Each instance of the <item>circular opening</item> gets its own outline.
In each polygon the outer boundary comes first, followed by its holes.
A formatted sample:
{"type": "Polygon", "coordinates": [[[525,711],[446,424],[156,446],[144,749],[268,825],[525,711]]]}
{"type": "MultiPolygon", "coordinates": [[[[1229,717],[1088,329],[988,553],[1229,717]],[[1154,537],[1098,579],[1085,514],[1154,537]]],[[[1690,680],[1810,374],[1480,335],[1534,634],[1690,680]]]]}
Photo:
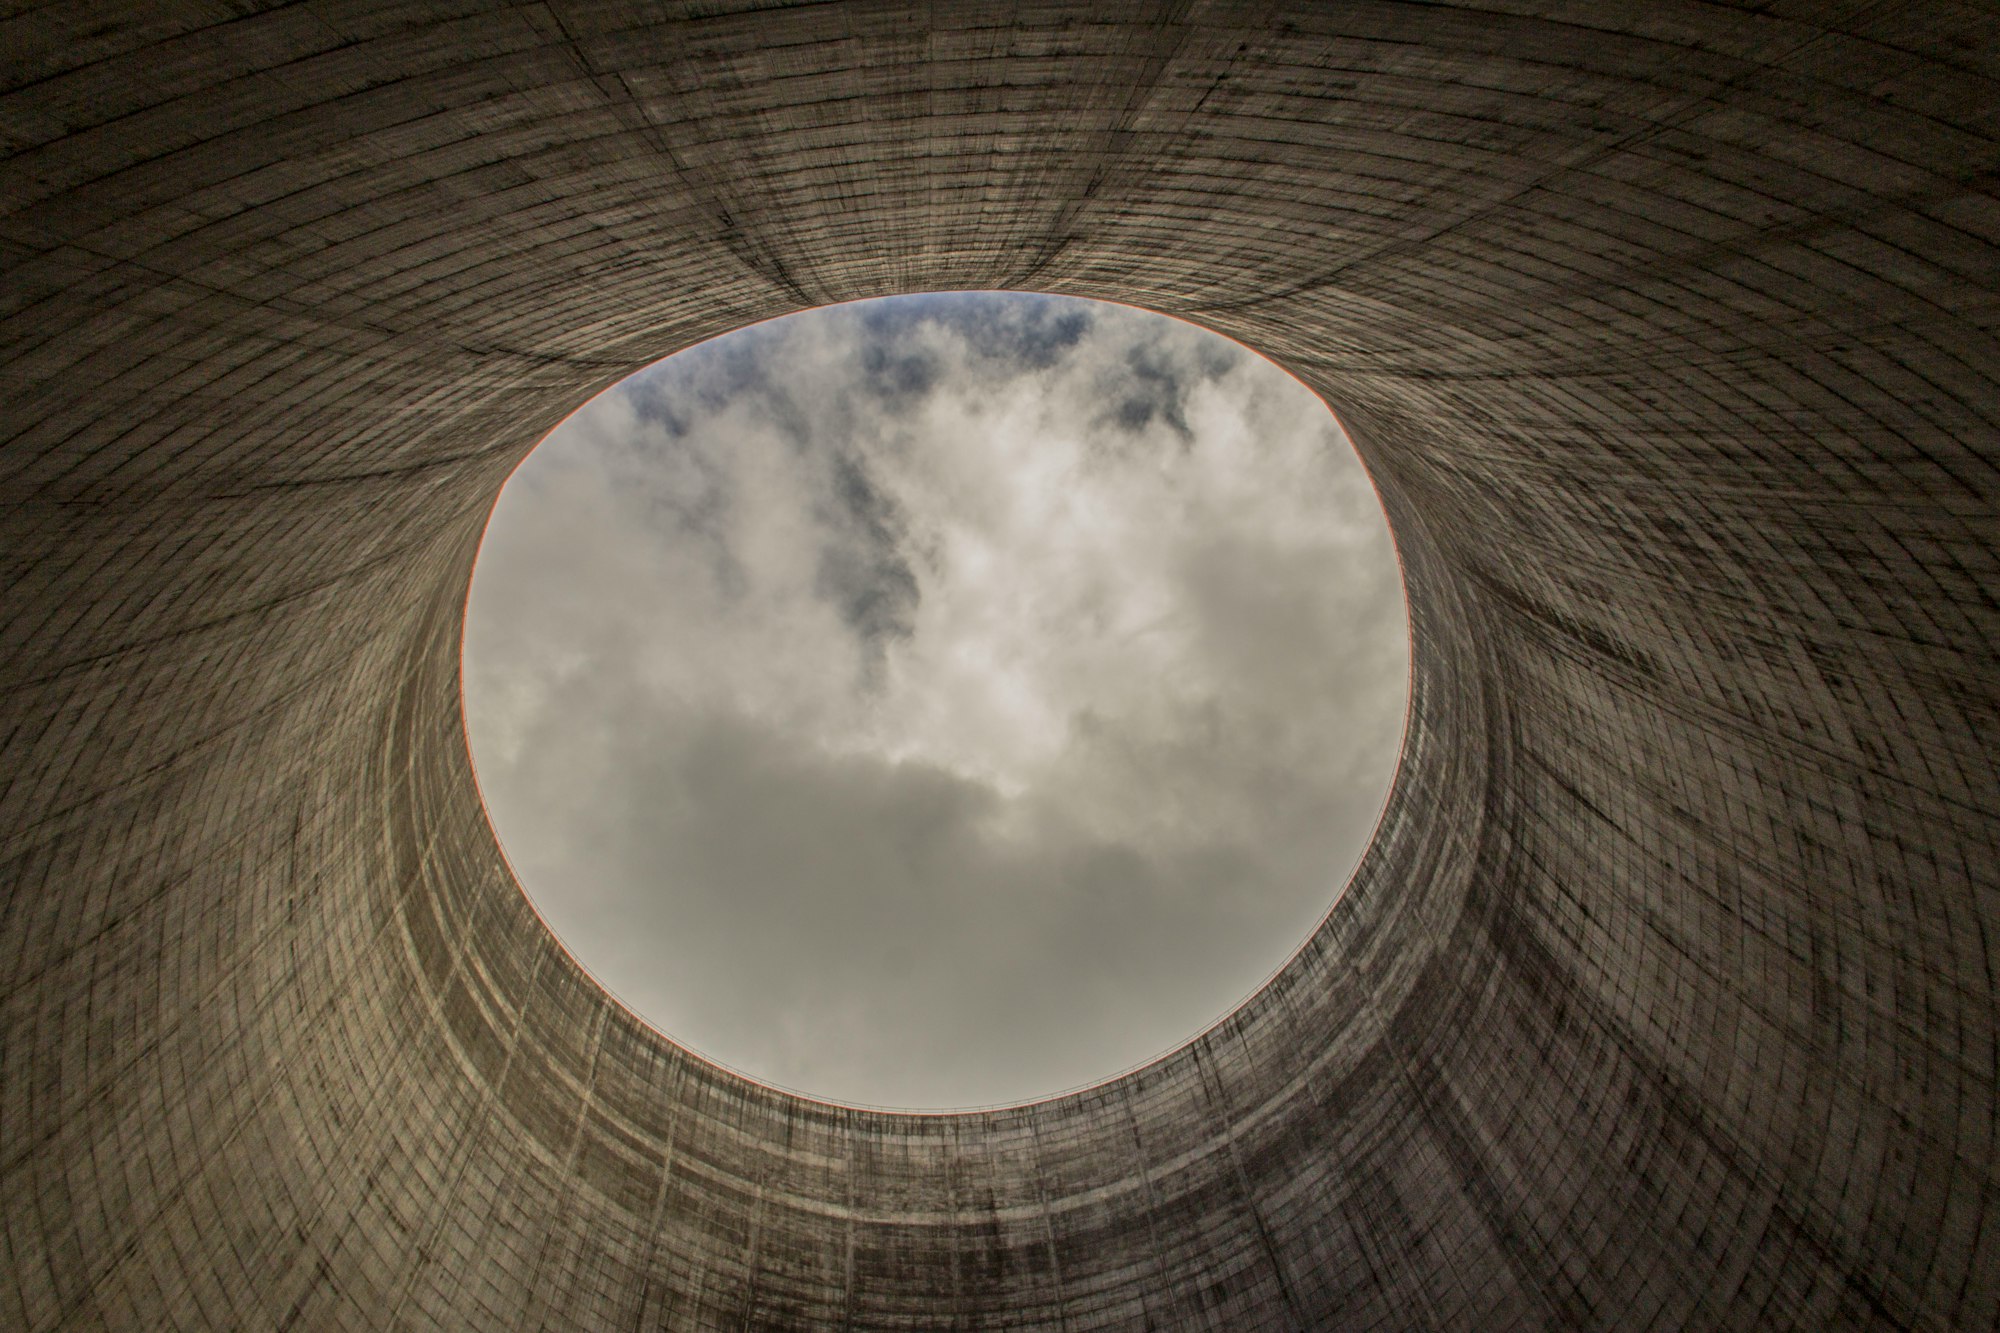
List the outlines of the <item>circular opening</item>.
{"type": "Polygon", "coordinates": [[[807,311],[701,344],[637,373],[579,410],[532,453],[501,493],[481,547],[469,599],[463,668],[468,737],[492,824],[531,901],[578,961],[635,1012],[684,1045],[751,1077],[828,1100],[898,1108],[952,1108],[1030,1100],[1107,1077],[1170,1050],[1239,1004],[1310,936],[1359,858],[1386,797],[1402,737],[1409,645],[1397,563],[1378,499],[1333,416],[1310,390],[1249,350],[1192,325],[1128,307],[1024,293],[955,293],[876,300],[807,311]]]}

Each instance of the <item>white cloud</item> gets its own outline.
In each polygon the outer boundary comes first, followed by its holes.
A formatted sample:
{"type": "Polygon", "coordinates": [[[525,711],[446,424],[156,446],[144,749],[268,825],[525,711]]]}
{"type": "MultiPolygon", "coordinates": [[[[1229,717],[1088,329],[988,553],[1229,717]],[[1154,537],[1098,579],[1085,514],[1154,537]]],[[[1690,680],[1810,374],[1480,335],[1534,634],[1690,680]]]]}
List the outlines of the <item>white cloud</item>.
{"type": "Polygon", "coordinates": [[[465,682],[477,770],[500,835],[539,908],[582,961],[647,1019],[745,1072],[826,1097],[898,1105],[965,1105],[1045,1094],[1149,1058],[1218,1016],[1302,942],[1352,866],[1380,806],[1401,734],[1408,652],[1393,556],[1372,490],[1323,405],[1279,370],[1200,330],[1125,309],[1038,296],[910,298],[829,309],[758,327],[683,354],[604,395],[550,438],[506,488],[479,560],[468,629],[465,682]]]}

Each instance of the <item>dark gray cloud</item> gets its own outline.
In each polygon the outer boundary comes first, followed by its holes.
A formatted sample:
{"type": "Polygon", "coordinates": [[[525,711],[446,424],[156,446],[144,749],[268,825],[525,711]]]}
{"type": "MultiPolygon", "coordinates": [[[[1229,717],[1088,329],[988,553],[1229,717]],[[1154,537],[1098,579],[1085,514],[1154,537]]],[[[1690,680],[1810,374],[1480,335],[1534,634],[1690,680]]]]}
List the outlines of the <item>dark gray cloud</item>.
{"type": "Polygon", "coordinates": [[[821,552],[815,587],[837,610],[858,639],[873,674],[889,641],[910,636],[921,595],[917,579],[902,553],[905,530],[895,502],[875,486],[863,461],[844,455],[833,459],[829,506],[825,512],[830,532],[821,552]]]}
{"type": "Polygon", "coordinates": [[[1184,444],[1194,442],[1186,414],[1188,395],[1202,385],[1224,376],[1236,363],[1238,353],[1234,346],[1218,338],[1194,340],[1162,339],[1135,342],[1126,349],[1122,365],[1108,368],[1100,376],[1100,387],[1111,406],[1099,421],[1112,423],[1127,433],[1139,434],[1158,421],[1165,424],[1184,444]]]}
{"type": "Polygon", "coordinates": [[[566,424],[509,483],[480,556],[468,625],[465,686],[477,771],[500,837],[536,904],[579,958],[637,1011],[677,1038],[752,1075],[835,1099],[909,1106],[972,1105],[1047,1094],[1155,1056],[1227,1011],[1307,937],[1358,856],[1384,796],[1402,724],[1408,655],[1394,561],[1371,490],[1325,408],[1287,376],[1221,339],[1135,311],[1053,298],[986,294],[911,298],[830,309],[757,327],[682,354],[605,395],[566,424]]]}

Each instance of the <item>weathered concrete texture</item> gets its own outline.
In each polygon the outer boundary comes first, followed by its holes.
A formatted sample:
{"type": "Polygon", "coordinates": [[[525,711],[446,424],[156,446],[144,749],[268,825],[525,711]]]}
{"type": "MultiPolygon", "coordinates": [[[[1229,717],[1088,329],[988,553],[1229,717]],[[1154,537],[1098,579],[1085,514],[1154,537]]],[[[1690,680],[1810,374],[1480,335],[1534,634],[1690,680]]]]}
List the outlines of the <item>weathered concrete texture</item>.
{"type": "Polygon", "coordinates": [[[10,1328],[1365,1328],[1992,1327],[2000,1308],[1995,1096],[2000,366],[2000,41],[1991,9],[1934,4],[1189,5],[1123,24],[1081,6],[681,7],[618,3],[63,3],[4,21],[0,745],[0,1324],[10,1328]],[[1209,324],[1288,364],[1344,413],[1385,491],[1407,560],[1419,659],[1409,747],[1391,812],[1358,880],[1306,951],[1238,1015],[1172,1058],[1093,1092],[997,1114],[908,1118],[802,1103],[700,1065],[619,1011],[552,946],[504,869],[471,787],[456,702],[456,633],[477,531],[512,461],[595,389],[690,341],[808,304],[961,286],[1050,290],[1137,303],[1209,324]]]}

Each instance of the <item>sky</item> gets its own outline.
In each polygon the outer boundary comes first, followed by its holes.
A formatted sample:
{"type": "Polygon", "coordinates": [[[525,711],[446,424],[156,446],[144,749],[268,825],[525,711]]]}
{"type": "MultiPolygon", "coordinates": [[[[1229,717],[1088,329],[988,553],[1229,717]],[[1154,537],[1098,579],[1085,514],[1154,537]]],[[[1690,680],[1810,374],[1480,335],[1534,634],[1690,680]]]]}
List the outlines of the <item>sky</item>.
{"type": "Polygon", "coordinates": [[[530,455],[500,495],[474,570],[462,665],[474,769],[498,837],[532,902],[573,955],[632,1010],[680,1043],[752,1077],[829,1100],[907,1109],[1026,1101],[1104,1078],[1171,1050],[1232,1010],[1309,938],[1357,862],[1385,799],[1404,727],[1409,651],[1399,572],[1376,495],[1335,420],[1314,394],[1257,355],[1194,326],[1124,307],[1015,292],[891,298],[808,311],[696,346],[633,376],[575,413],[530,455]]]}

